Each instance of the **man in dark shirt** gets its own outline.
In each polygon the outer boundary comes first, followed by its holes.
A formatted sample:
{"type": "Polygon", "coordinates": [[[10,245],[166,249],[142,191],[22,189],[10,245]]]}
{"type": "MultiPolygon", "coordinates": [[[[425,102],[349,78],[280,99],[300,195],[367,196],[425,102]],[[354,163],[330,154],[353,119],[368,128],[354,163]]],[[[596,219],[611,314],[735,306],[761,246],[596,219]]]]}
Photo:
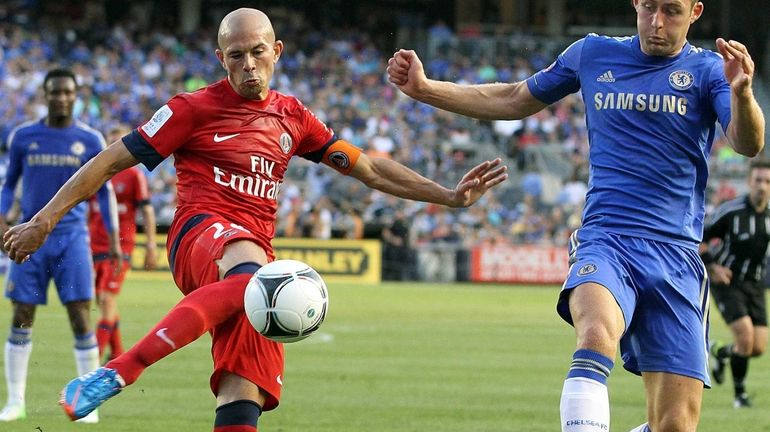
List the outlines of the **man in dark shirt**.
{"type": "Polygon", "coordinates": [[[750,192],[718,207],[704,228],[704,242],[701,246],[701,255],[707,267],[711,282],[711,292],[721,313],[733,335],[733,342],[727,345],[716,342],[711,344],[711,353],[714,357],[712,368],[713,377],[718,384],[723,383],[726,364],[729,358],[735,392],[734,407],[739,408],[752,406],[744,385],[750,358],[762,355],[767,345],[768,333],[764,283],[765,265],[769,250],[770,232],[770,211],[767,204],[770,199],[770,160],[756,160],[751,163],[748,181],[750,192]],[[715,242],[715,247],[708,247],[711,241],[715,242]]]}

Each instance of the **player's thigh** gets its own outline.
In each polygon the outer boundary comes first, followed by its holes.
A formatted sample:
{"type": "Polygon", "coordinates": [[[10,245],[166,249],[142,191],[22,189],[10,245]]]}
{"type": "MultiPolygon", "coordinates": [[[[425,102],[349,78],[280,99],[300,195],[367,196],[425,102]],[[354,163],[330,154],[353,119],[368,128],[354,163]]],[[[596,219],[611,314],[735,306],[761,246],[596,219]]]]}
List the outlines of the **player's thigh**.
{"type": "Polygon", "coordinates": [[[596,283],[589,282],[576,287],[570,296],[569,302],[570,312],[573,319],[577,338],[577,347],[596,351],[614,359],[618,343],[625,327],[623,314],[614,296],[606,287],[596,283]]]}
{"type": "MultiPolygon", "coordinates": [[[[232,254],[225,256],[226,249],[229,245],[244,242],[258,244],[255,235],[236,224],[231,223],[221,216],[209,216],[190,229],[179,234],[173,241],[177,246],[172,252],[174,278],[181,291],[186,294],[201,286],[218,281],[224,273],[220,271],[220,262],[228,261],[222,265],[231,265],[232,254]]],[[[258,257],[243,254],[234,264],[249,261],[258,262],[258,257]]]]}
{"type": "Polygon", "coordinates": [[[634,249],[632,272],[639,296],[636,310],[627,332],[621,340],[621,352],[626,369],[636,373],[647,372],[662,372],[689,377],[701,381],[701,385],[710,385],[707,352],[707,337],[709,305],[708,284],[705,268],[695,249],[662,242],[643,239],[630,239],[634,249]]]}
{"type": "Polygon", "coordinates": [[[580,327],[587,327],[599,323],[610,329],[609,334],[611,338],[619,338],[633,313],[637,302],[636,293],[629,283],[630,279],[625,261],[619,251],[624,247],[614,236],[591,230],[580,229],[575,231],[570,240],[570,269],[562,289],[557,305],[557,311],[564,320],[573,325],[577,320],[573,313],[581,314],[580,323],[576,325],[576,331],[581,332],[580,327]]]}
{"type": "Polygon", "coordinates": [[[284,354],[283,345],[265,338],[255,331],[244,314],[237,314],[212,329],[212,355],[214,362],[214,372],[211,377],[210,384],[212,391],[217,397],[218,402],[225,400],[237,400],[238,396],[247,397],[254,388],[231,375],[235,375],[246,380],[262,389],[264,399],[263,410],[275,409],[279,401],[283,382],[284,362],[284,354]]]}
{"type": "Polygon", "coordinates": [[[71,302],[91,300],[94,296],[93,263],[87,236],[83,233],[73,233],[68,238],[67,245],[60,250],[57,256],[56,264],[52,266],[52,274],[61,302],[65,304],[71,302]]]}
{"type": "Polygon", "coordinates": [[[731,322],[729,325],[736,347],[737,354],[746,356],[750,355],[753,350],[753,345],[755,337],[754,332],[754,327],[749,316],[744,316],[731,322]]]}
{"type": "Polygon", "coordinates": [[[647,398],[648,414],[648,420],[651,430],[656,431],[674,430],[679,431],[696,431],[700,413],[703,390],[703,382],[697,379],[680,375],[661,372],[643,372],[642,375],[647,398]]]}
{"type": "Polygon", "coordinates": [[[116,262],[110,259],[103,259],[95,260],[93,268],[95,280],[95,291],[98,297],[103,293],[109,293],[116,297],[119,294],[123,283],[130,267],[130,263],[125,256],[120,270],[116,272],[116,262]]]}

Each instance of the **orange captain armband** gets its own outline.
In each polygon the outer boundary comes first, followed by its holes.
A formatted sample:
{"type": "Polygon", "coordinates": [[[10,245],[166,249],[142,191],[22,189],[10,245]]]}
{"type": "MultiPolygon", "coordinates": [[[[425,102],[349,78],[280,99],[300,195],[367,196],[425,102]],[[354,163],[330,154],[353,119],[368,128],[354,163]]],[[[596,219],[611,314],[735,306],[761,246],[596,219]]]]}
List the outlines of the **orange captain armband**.
{"type": "Polygon", "coordinates": [[[348,175],[352,170],[361,154],[361,150],[352,144],[344,140],[337,140],[327,148],[322,158],[322,162],[328,165],[343,174],[348,175]]]}

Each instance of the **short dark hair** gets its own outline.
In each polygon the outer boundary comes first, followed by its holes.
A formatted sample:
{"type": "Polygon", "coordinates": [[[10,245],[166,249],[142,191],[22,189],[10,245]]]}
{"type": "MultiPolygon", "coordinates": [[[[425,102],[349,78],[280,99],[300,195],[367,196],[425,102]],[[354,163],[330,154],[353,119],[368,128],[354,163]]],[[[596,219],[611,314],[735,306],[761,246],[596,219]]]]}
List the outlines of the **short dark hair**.
{"type": "Polygon", "coordinates": [[[58,78],[71,78],[77,87],[77,80],[76,76],[72,70],[64,68],[57,68],[49,71],[46,75],[43,82],[43,88],[46,89],[47,84],[51,79],[58,78]]]}
{"type": "Polygon", "coordinates": [[[770,169],[770,159],[769,159],[761,157],[760,158],[752,159],[750,163],[750,170],[757,169],[770,169]]]}

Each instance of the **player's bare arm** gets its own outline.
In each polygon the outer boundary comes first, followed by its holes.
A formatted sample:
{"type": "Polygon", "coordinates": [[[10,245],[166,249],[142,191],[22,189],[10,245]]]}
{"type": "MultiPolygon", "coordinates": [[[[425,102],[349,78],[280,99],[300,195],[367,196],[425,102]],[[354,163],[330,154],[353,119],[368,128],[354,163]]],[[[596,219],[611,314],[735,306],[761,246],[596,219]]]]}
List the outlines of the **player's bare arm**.
{"type": "Polygon", "coordinates": [[[80,202],[92,196],[107,181],[116,173],[131,166],[135,165],[139,162],[127,149],[121,139],[109,146],[88,162],[71,177],[50,201],[34,216],[27,222],[16,226],[8,230],[3,237],[4,247],[8,254],[9,258],[17,263],[23,263],[33,251],[37,251],[58,222],[67,212],[80,202]]]}
{"type": "Polygon", "coordinates": [[[726,133],[729,140],[736,152],[751,157],[759,153],[764,147],[765,121],[761,109],[753,95],[752,86],[753,76],[755,68],[754,63],[746,47],[741,43],[733,40],[729,41],[720,38],[716,41],[718,50],[724,59],[724,67],[725,77],[731,88],[731,121],[726,133]]]}
{"type": "Polygon", "coordinates": [[[370,158],[362,153],[350,174],[370,187],[401,198],[434,203],[452,207],[468,207],[477,201],[486,191],[507,179],[507,167],[501,165],[501,159],[483,162],[472,169],[465,174],[454,189],[449,189],[431,180],[426,178],[398,162],[383,158],[370,158]]]}
{"type": "Polygon", "coordinates": [[[144,225],[144,230],[146,237],[146,245],[144,265],[144,270],[152,270],[156,268],[158,256],[156,234],[156,224],[155,213],[152,205],[148,203],[142,206],[143,219],[144,225]]]}
{"type": "Polygon", "coordinates": [[[422,63],[415,51],[402,49],[396,52],[388,62],[387,71],[389,81],[398,87],[402,92],[415,99],[442,109],[470,117],[488,120],[505,119],[503,120],[521,119],[538,112],[547,106],[532,95],[526,82],[481,84],[477,85],[462,85],[450,82],[433,80],[426,77],[422,63]]]}

